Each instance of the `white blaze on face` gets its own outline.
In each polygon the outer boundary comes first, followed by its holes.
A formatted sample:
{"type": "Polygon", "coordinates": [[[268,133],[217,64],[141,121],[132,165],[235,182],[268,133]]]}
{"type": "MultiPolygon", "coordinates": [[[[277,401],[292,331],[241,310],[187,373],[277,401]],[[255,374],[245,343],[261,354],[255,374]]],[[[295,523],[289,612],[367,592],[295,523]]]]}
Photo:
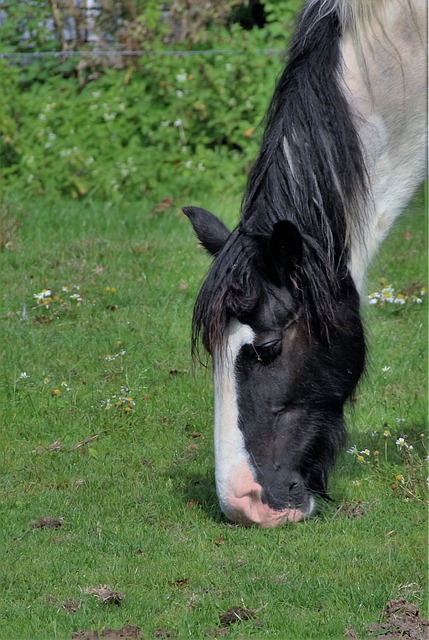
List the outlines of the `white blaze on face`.
{"type": "Polygon", "coordinates": [[[243,345],[253,343],[255,335],[250,326],[242,324],[236,320],[232,320],[228,328],[228,335],[226,345],[220,346],[219,351],[214,353],[214,394],[215,398],[214,415],[214,434],[216,487],[221,509],[228,515],[228,504],[232,495],[239,496],[242,492],[248,490],[249,468],[249,462],[245,447],[244,438],[239,426],[239,418],[235,371],[237,357],[243,345]],[[244,486],[240,487],[241,480],[244,486]]]}
{"type": "Polygon", "coordinates": [[[237,358],[242,347],[247,344],[253,344],[255,335],[250,326],[242,324],[234,319],[229,325],[226,341],[214,354],[214,373],[215,411],[214,430],[216,487],[221,509],[227,517],[236,522],[246,525],[256,524],[262,527],[273,527],[288,522],[298,522],[311,513],[314,506],[314,499],[310,496],[308,507],[303,510],[298,507],[290,507],[277,511],[262,502],[262,486],[255,480],[256,474],[245,447],[244,438],[239,426],[238,394],[236,384],[236,368],[237,358]]]}

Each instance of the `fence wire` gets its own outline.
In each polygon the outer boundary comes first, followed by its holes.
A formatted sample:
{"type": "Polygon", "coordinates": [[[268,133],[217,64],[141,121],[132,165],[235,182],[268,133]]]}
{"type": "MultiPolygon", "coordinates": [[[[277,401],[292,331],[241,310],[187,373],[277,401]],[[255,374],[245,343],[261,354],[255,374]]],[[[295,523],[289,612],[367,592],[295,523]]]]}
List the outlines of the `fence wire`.
{"type": "MultiPolygon", "coordinates": [[[[200,55],[204,56],[225,55],[242,55],[246,50],[225,49],[227,50],[207,49],[209,50],[202,50],[172,51],[168,50],[160,51],[146,51],[142,50],[138,51],[99,51],[95,50],[87,51],[69,51],[47,52],[22,52],[4,53],[0,52],[0,59],[23,60],[30,60],[36,58],[59,58],[66,59],[79,56],[102,57],[133,57],[156,56],[169,56],[184,57],[200,55]]],[[[280,49],[252,49],[252,52],[268,55],[284,54],[286,50],[280,49]]]]}

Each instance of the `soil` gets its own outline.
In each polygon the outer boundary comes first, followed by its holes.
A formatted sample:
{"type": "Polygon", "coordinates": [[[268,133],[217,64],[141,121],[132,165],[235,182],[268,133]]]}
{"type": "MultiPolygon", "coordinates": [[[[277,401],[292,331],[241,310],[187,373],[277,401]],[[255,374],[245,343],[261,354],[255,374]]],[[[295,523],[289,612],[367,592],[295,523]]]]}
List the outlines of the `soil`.
{"type": "MultiPolygon", "coordinates": [[[[367,630],[369,638],[379,638],[385,640],[429,640],[429,622],[419,615],[419,608],[403,599],[388,601],[381,617],[381,621],[370,624],[367,630]]],[[[243,621],[253,619],[255,626],[262,626],[261,621],[255,620],[256,612],[242,607],[233,607],[219,617],[219,626],[213,629],[208,629],[204,635],[208,638],[221,638],[230,636],[230,626],[243,621]]],[[[117,630],[104,629],[99,636],[98,631],[84,630],[78,631],[73,634],[71,640],[144,640],[144,636],[139,627],[129,625],[117,630]]],[[[162,628],[154,630],[151,637],[156,638],[169,639],[178,638],[177,632],[162,628]]],[[[345,634],[346,640],[358,640],[358,636],[353,629],[348,629],[345,634]]]]}
{"type": "Polygon", "coordinates": [[[425,640],[429,638],[429,622],[423,618],[419,616],[419,610],[417,606],[400,599],[388,602],[382,615],[383,619],[380,623],[373,623],[367,628],[372,637],[383,638],[383,640],[395,640],[399,638],[415,640],[425,640]]]}
{"type": "Polygon", "coordinates": [[[106,629],[102,631],[100,636],[97,631],[83,630],[74,633],[71,640],[103,640],[101,639],[110,640],[144,640],[144,636],[140,631],[140,627],[136,627],[128,625],[118,630],[106,629]]]}

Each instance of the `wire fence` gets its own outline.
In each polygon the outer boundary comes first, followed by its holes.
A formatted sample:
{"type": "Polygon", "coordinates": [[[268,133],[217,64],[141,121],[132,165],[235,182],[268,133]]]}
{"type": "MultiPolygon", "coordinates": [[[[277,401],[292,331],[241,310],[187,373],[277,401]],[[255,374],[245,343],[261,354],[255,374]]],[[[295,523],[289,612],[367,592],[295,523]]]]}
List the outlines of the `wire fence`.
{"type": "MultiPolygon", "coordinates": [[[[0,52],[0,59],[21,60],[23,61],[38,58],[54,58],[67,59],[79,56],[100,57],[133,57],[156,56],[165,56],[186,57],[190,56],[239,55],[246,53],[244,49],[210,49],[206,50],[168,50],[158,51],[154,50],[150,51],[143,50],[135,51],[105,51],[107,50],[76,51],[28,52],[20,52],[4,53],[0,52]]],[[[285,49],[267,49],[252,49],[253,52],[268,55],[285,54],[285,49]]]]}

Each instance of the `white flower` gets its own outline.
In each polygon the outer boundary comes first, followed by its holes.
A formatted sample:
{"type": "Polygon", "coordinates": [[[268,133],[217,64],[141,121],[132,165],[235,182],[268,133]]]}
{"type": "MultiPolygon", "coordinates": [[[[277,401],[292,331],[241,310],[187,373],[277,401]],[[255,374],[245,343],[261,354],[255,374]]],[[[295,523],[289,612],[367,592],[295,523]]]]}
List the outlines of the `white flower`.
{"type": "Polygon", "coordinates": [[[380,298],[380,294],[377,292],[375,292],[368,295],[368,299],[370,304],[376,304],[379,298],[380,298]]]}
{"type": "Polygon", "coordinates": [[[174,126],[177,127],[181,127],[182,125],[182,120],[180,119],[176,119],[174,122],[174,126]]]}
{"type": "Polygon", "coordinates": [[[186,82],[187,78],[188,77],[186,73],[182,72],[182,73],[176,75],[176,80],[181,83],[184,82],[186,82]]]}
{"type": "Polygon", "coordinates": [[[45,289],[38,293],[32,296],[38,300],[42,300],[46,298],[48,298],[52,296],[52,294],[51,290],[47,289],[45,289]]]}
{"type": "Polygon", "coordinates": [[[25,372],[21,372],[19,376],[19,379],[27,379],[31,376],[28,374],[24,371],[25,372]]]}
{"type": "Polygon", "coordinates": [[[385,366],[382,368],[382,372],[385,373],[390,370],[390,367],[386,366],[385,366]]]}
{"type": "Polygon", "coordinates": [[[121,350],[119,353],[115,354],[109,354],[104,357],[104,360],[108,362],[111,362],[115,360],[119,357],[123,356],[127,353],[126,352],[125,350],[121,350]]]}

